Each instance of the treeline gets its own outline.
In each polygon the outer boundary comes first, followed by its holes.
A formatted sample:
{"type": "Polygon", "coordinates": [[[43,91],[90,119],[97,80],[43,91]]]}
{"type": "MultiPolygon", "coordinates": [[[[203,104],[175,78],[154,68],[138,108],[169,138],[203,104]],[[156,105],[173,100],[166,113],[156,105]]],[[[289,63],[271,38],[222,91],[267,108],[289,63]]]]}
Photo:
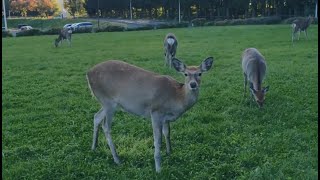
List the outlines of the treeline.
{"type": "MultiPolygon", "coordinates": [[[[315,5],[318,0],[180,0],[181,16],[183,20],[190,20],[196,18],[205,18],[209,20],[222,19],[231,19],[246,18],[262,16],[278,16],[282,18],[286,18],[296,16],[301,16],[314,15],[315,11],[315,5]]],[[[168,19],[178,19],[179,0],[131,0],[132,14],[133,18],[145,18],[168,19]]],[[[115,17],[130,18],[130,0],[87,0],[85,7],[89,16],[96,17],[98,16],[98,9],[100,9],[100,17],[115,17]]]]}
{"type": "Polygon", "coordinates": [[[51,16],[56,13],[60,10],[58,6],[57,0],[6,0],[5,2],[7,11],[6,11],[8,16],[10,10],[10,15],[15,16],[21,16],[25,17],[30,16],[42,16],[44,17],[51,16]],[[9,8],[6,6],[9,5],[9,8]]]}

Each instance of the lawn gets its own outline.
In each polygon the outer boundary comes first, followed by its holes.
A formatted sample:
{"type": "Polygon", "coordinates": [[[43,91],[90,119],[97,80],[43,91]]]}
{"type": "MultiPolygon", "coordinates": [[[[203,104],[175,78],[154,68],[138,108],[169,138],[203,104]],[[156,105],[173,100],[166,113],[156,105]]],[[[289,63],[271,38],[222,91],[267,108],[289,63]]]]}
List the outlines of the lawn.
{"type": "Polygon", "coordinates": [[[54,48],[53,41],[57,36],[43,36],[8,38],[2,38],[2,173],[3,179],[317,179],[318,169],[318,26],[312,25],[309,30],[310,40],[306,40],[302,32],[299,41],[292,47],[290,25],[269,25],[247,26],[204,27],[124,32],[116,32],[81,34],[74,34],[71,48],[66,41],[61,47],[54,48]],[[94,114],[100,109],[100,105],[90,94],[85,76],[87,70],[96,64],[109,59],[119,59],[157,73],[169,75],[180,81],[184,79],[183,75],[164,67],[163,38],[168,31],[175,33],[179,42],[177,57],[188,65],[199,65],[207,56],[215,57],[213,68],[203,76],[198,103],[171,125],[172,154],[168,157],[165,153],[165,141],[162,145],[162,170],[160,174],[155,173],[153,153],[153,135],[150,121],[121,111],[116,113],[112,128],[113,140],[123,163],[119,167],[114,163],[102,131],[99,132],[99,143],[95,152],[91,150],[94,114]],[[263,86],[270,86],[263,109],[259,109],[249,97],[243,98],[243,78],[240,61],[243,50],[249,47],[256,47],[265,56],[267,63],[267,75],[263,86]]]}

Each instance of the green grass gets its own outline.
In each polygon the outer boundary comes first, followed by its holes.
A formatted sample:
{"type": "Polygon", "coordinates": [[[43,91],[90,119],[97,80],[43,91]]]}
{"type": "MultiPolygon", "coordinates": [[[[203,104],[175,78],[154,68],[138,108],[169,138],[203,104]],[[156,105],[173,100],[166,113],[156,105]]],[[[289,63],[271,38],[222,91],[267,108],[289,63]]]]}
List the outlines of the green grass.
{"type": "Polygon", "coordinates": [[[207,27],[124,32],[77,34],[73,35],[73,43],[71,48],[65,43],[59,48],[53,48],[53,40],[56,36],[21,37],[17,38],[3,38],[2,47],[2,128],[2,178],[7,179],[230,179],[317,179],[318,169],[318,26],[312,26],[309,30],[311,40],[305,40],[303,32],[299,42],[291,46],[290,25],[265,25],[259,26],[207,27]],[[164,67],[163,44],[164,35],[169,32],[176,33],[179,43],[177,57],[189,65],[199,65],[207,56],[213,56],[215,60],[213,68],[203,76],[199,99],[193,108],[188,111],[175,122],[171,123],[171,136],[173,152],[170,156],[165,156],[165,142],[162,147],[162,174],[156,174],[154,169],[152,129],[150,121],[124,112],[116,113],[112,129],[113,139],[123,164],[119,166],[115,165],[102,131],[99,132],[99,144],[95,152],[91,151],[93,124],[93,115],[101,108],[96,100],[92,98],[85,77],[86,71],[97,63],[110,59],[119,59],[158,73],[170,75],[182,82],[183,76],[164,67]],[[248,97],[243,100],[243,78],[240,61],[243,50],[249,47],[257,47],[266,58],[267,64],[267,76],[263,86],[270,85],[264,108],[260,110],[248,97]]]}

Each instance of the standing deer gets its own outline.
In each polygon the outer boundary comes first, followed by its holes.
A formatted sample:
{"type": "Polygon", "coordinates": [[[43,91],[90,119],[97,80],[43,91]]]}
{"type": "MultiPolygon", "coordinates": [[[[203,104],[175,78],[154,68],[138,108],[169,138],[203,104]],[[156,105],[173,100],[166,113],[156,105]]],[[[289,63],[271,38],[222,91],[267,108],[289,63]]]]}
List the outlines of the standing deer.
{"type": "Polygon", "coordinates": [[[67,28],[64,28],[60,31],[59,36],[56,40],[55,38],[55,47],[59,47],[58,46],[60,42],[62,45],[62,41],[65,39],[67,39],[67,40],[69,44],[70,47],[71,45],[71,38],[72,30],[71,30],[67,28]]]}
{"type": "Polygon", "coordinates": [[[169,33],[165,36],[164,43],[164,48],[165,54],[164,52],[165,60],[165,65],[170,67],[171,69],[172,65],[172,59],[175,57],[177,49],[178,44],[177,39],[175,35],[171,33],[169,33]]]}
{"type": "Polygon", "coordinates": [[[264,79],[266,72],[266,64],[265,59],[257,49],[253,48],[248,48],[243,52],[242,57],[242,66],[244,77],[244,97],[246,93],[246,89],[247,81],[249,81],[251,95],[252,95],[259,106],[261,108],[263,105],[265,99],[265,95],[268,90],[269,90],[269,86],[262,88],[262,83],[264,79]]]}
{"type": "Polygon", "coordinates": [[[111,137],[111,126],[113,117],[117,106],[130,113],[147,118],[151,118],[152,124],[155,150],[154,151],[155,166],[156,172],[160,172],[160,163],[161,159],[160,152],[162,137],[161,132],[164,135],[166,143],[166,151],[169,155],[171,150],[170,139],[170,130],[169,123],[174,121],[195,104],[198,98],[201,76],[201,74],[209,70],[213,63],[213,57],[208,57],[198,66],[187,66],[178,59],[173,58],[172,63],[174,68],[185,76],[185,84],[180,83],[169,76],[158,75],[154,73],[124,62],[123,61],[111,60],[98,64],[86,73],[89,87],[92,93],[100,103],[102,107],[94,116],[94,125],[92,150],[95,150],[98,142],[98,127],[102,122],[102,127],[115,163],[120,165],[120,161],[111,137]]]}
{"type": "Polygon", "coordinates": [[[299,40],[301,31],[304,31],[306,39],[308,39],[307,33],[307,29],[310,25],[312,21],[312,16],[311,18],[310,14],[308,18],[300,19],[298,19],[294,20],[291,26],[292,28],[292,44],[296,36],[297,32],[299,32],[298,36],[298,40],[299,40]]]}

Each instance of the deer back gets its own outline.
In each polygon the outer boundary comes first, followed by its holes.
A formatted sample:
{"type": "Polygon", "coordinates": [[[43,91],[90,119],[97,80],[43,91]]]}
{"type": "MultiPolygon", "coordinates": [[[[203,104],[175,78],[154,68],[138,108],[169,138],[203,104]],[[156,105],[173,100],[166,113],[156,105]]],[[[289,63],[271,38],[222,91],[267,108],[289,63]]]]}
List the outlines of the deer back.
{"type": "Polygon", "coordinates": [[[247,75],[247,79],[251,82],[256,90],[261,90],[261,85],[263,80],[265,76],[266,70],[266,65],[264,57],[261,54],[257,49],[253,48],[249,48],[245,50],[242,56],[242,66],[243,72],[247,75]]]}

